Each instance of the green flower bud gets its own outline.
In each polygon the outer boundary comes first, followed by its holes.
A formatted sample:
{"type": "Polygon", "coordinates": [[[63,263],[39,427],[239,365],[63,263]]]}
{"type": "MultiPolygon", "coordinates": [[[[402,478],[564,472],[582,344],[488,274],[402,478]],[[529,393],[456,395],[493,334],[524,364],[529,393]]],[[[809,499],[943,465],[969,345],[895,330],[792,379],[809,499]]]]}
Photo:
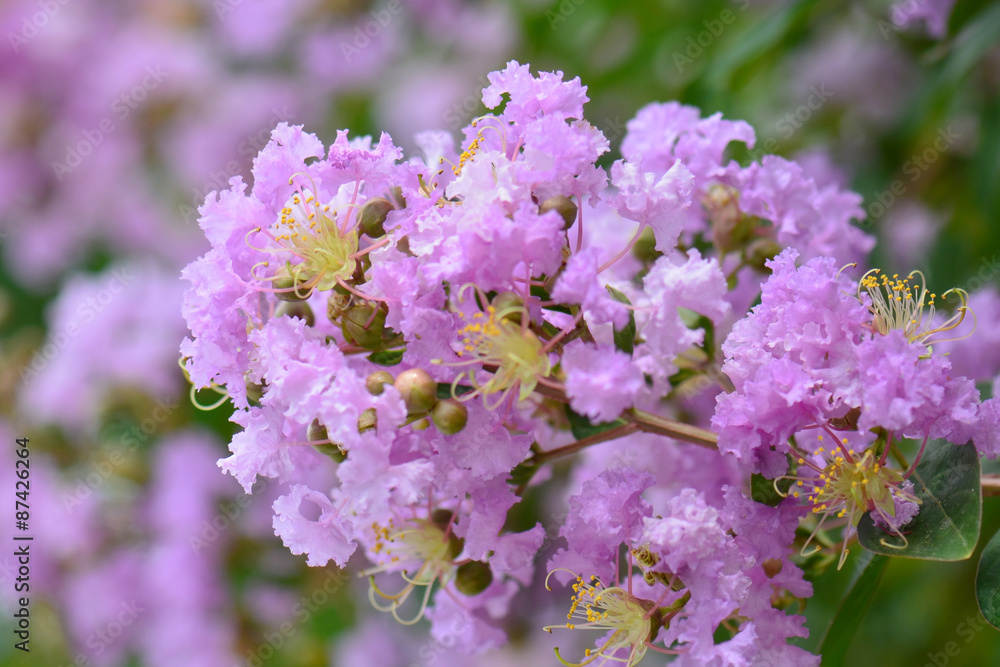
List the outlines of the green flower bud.
{"type": "Polygon", "coordinates": [[[425,413],[433,408],[437,401],[437,384],[425,370],[417,368],[402,372],[398,375],[394,383],[395,388],[400,392],[408,411],[412,415],[425,413]]]}
{"type": "Polygon", "coordinates": [[[403,337],[385,326],[387,311],[365,304],[353,306],[341,315],[341,327],[346,340],[366,350],[379,351],[397,347],[403,343],[403,337]]]}
{"type": "Polygon", "coordinates": [[[382,395],[385,385],[393,384],[394,378],[389,372],[380,370],[372,373],[366,379],[366,387],[369,393],[375,396],[382,395]]]}
{"type": "Polygon", "coordinates": [[[307,289],[302,286],[309,280],[309,277],[304,275],[300,272],[294,278],[288,264],[287,264],[279,270],[272,282],[275,289],[278,290],[275,295],[278,299],[288,302],[298,302],[303,301],[309,297],[312,292],[311,288],[307,289]],[[291,289],[296,286],[299,289],[291,289]]]}
{"type": "Polygon", "coordinates": [[[749,265],[761,271],[768,271],[764,263],[773,258],[780,253],[783,248],[778,242],[770,238],[764,237],[754,241],[746,248],[746,258],[749,265]]]}
{"type": "Polygon", "coordinates": [[[315,322],[315,316],[309,304],[303,301],[285,301],[277,305],[275,312],[275,317],[286,315],[304,320],[307,326],[314,326],[315,322]]]}
{"type": "Polygon", "coordinates": [[[644,264],[650,264],[663,254],[655,248],[655,236],[652,228],[647,226],[642,231],[639,238],[633,246],[632,251],[633,256],[644,264]]]}
{"type": "Polygon", "coordinates": [[[380,197],[376,197],[365,203],[358,214],[358,228],[360,232],[374,239],[379,238],[385,235],[384,223],[389,212],[395,209],[395,206],[387,199],[380,197]]]}
{"type": "Polygon", "coordinates": [[[458,591],[468,596],[476,595],[483,592],[489,587],[493,580],[493,575],[490,566],[486,563],[479,561],[471,561],[458,567],[455,576],[455,585],[458,591]]]}
{"type": "Polygon", "coordinates": [[[431,515],[431,521],[443,530],[445,530],[451,522],[454,514],[451,510],[445,509],[435,509],[431,515]]]}
{"type": "Polygon", "coordinates": [[[327,306],[327,315],[330,322],[334,324],[339,324],[341,319],[350,306],[352,299],[351,295],[345,295],[334,292],[328,297],[327,306]]]}
{"type": "Polygon", "coordinates": [[[362,412],[358,420],[358,429],[359,433],[363,433],[367,431],[375,429],[377,425],[377,413],[375,408],[368,408],[362,412]]]}
{"type": "Polygon", "coordinates": [[[523,304],[523,300],[521,296],[511,291],[505,291],[500,293],[492,300],[491,304],[498,313],[504,313],[502,318],[520,325],[523,304]],[[510,310],[516,308],[518,310],[510,310]]]}
{"type": "MultiPolygon", "coordinates": [[[[346,454],[342,448],[338,445],[333,443],[323,443],[325,444],[313,445],[314,449],[320,453],[328,456],[338,463],[346,460],[346,454]]],[[[307,438],[311,441],[316,441],[329,440],[328,430],[315,418],[309,426],[307,438]]]]}
{"type": "Polygon", "coordinates": [[[540,207],[540,213],[545,213],[553,210],[559,213],[564,221],[564,229],[569,229],[576,220],[578,212],[578,207],[572,199],[563,195],[558,195],[545,200],[540,207]]]}
{"type": "Polygon", "coordinates": [[[246,392],[248,403],[254,407],[259,407],[261,398],[262,398],[264,391],[264,385],[255,383],[246,380],[246,392]]]}
{"type": "Polygon", "coordinates": [[[413,257],[417,256],[411,251],[409,243],[409,240],[407,236],[400,237],[396,241],[396,248],[402,253],[408,256],[413,257]]]}
{"type": "Polygon", "coordinates": [[[461,431],[466,426],[468,418],[468,411],[465,405],[453,399],[438,401],[431,411],[431,419],[439,431],[447,435],[452,435],[461,431]]]}
{"type": "Polygon", "coordinates": [[[393,186],[390,190],[391,201],[392,201],[397,209],[406,209],[406,200],[402,192],[402,188],[399,186],[393,186]]]}

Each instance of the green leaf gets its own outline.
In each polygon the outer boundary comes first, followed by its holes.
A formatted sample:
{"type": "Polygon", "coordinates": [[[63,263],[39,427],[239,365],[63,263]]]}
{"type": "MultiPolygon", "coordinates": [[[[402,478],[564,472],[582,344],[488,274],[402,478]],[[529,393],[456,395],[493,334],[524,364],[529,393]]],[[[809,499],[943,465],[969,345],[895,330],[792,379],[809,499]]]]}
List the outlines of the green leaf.
{"type": "Polygon", "coordinates": [[[831,667],[843,665],[848,650],[855,635],[871,605],[889,559],[882,556],[863,553],[858,558],[870,558],[861,571],[851,588],[843,599],[826,632],[820,646],[823,667],[831,667]]]}
{"type": "Polygon", "coordinates": [[[508,483],[515,487],[527,485],[539,468],[538,464],[529,459],[515,466],[511,471],[508,483]]]}
{"type": "Polygon", "coordinates": [[[956,446],[944,441],[930,441],[927,446],[923,459],[910,479],[921,503],[918,515],[902,528],[907,543],[904,548],[900,537],[875,526],[869,512],[862,517],[858,526],[859,541],[865,549],[878,554],[929,560],[951,561],[964,560],[971,556],[978,541],[981,523],[982,503],[980,483],[981,471],[979,455],[972,444],[956,446]]]}
{"type": "MultiPolygon", "coordinates": [[[[622,329],[614,328],[614,341],[616,348],[630,355],[633,353],[636,334],[636,329],[634,311],[629,310],[629,321],[622,329]]],[[[610,286],[606,287],[612,298],[619,302],[630,306],[631,302],[625,294],[618,290],[610,286]]]]}
{"type": "MultiPolygon", "coordinates": [[[[550,301],[551,297],[545,288],[539,285],[531,285],[529,289],[530,295],[544,301],[550,301]]],[[[562,305],[554,304],[544,307],[548,310],[563,313],[569,315],[573,314],[569,307],[562,305]]]]}
{"type": "MultiPolygon", "coordinates": [[[[438,383],[436,389],[436,398],[443,400],[452,398],[451,387],[450,383],[438,383]]],[[[455,396],[460,396],[474,391],[473,387],[465,385],[459,384],[455,386],[455,396]]]]}
{"type": "Polygon", "coordinates": [[[403,359],[405,348],[400,349],[377,351],[367,355],[367,359],[373,363],[382,366],[394,366],[399,364],[403,359]]]}
{"type": "MultiPolygon", "coordinates": [[[[751,477],[751,498],[755,501],[772,507],[776,506],[785,498],[777,492],[773,479],[769,479],[758,473],[754,473],[751,477]]],[[[778,486],[783,492],[787,492],[792,483],[792,479],[788,478],[778,482],[778,486]]]]}
{"type": "Polygon", "coordinates": [[[980,610],[987,622],[995,628],[1000,629],[1000,531],[993,536],[982,553],[976,579],[976,595],[980,610]]]}
{"type": "Polygon", "coordinates": [[[565,405],[565,409],[571,430],[575,438],[582,439],[611,429],[628,423],[623,419],[618,419],[611,422],[604,422],[597,424],[592,424],[587,417],[579,414],[572,410],[569,405],[565,405]]]}

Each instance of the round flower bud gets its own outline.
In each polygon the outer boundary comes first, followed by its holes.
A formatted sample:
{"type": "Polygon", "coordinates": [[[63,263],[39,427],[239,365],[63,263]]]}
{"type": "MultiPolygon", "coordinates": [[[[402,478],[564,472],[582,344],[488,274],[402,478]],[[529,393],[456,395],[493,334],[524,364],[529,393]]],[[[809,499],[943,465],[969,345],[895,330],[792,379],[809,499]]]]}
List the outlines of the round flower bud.
{"type": "Polygon", "coordinates": [[[384,223],[389,212],[396,208],[389,200],[381,197],[376,197],[365,203],[358,214],[358,228],[360,232],[372,238],[379,238],[385,235],[384,223]]]}
{"type": "Polygon", "coordinates": [[[393,186],[390,190],[391,201],[392,201],[397,209],[406,209],[406,200],[404,195],[400,186],[393,186]]]}
{"type": "Polygon", "coordinates": [[[339,324],[343,315],[350,306],[352,298],[351,295],[343,295],[333,291],[328,298],[327,305],[327,315],[330,322],[334,324],[339,324]]]}
{"type": "Polygon", "coordinates": [[[384,385],[393,384],[394,380],[393,376],[386,371],[380,371],[372,372],[366,379],[366,387],[369,393],[376,396],[381,395],[384,390],[384,385]]]}
{"type": "Polygon", "coordinates": [[[261,384],[253,383],[248,380],[246,383],[246,390],[247,400],[249,404],[255,407],[259,407],[261,398],[262,398],[264,391],[264,386],[261,384]]]}
{"type": "Polygon", "coordinates": [[[578,207],[572,199],[563,195],[558,195],[545,200],[540,207],[540,213],[545,213],[553,210],[559,213],[564,221],[564,229],[569,229],[575,221],[578,213],[578,207]]]}
{"type": "Polygon", "coordinates": [[[282,301],[291,302],[298,302],[303,301],[309,297],[312,292],[312,288],[307,289],[302,286],[310,279],[300,273],[297,277],[293,277],[287,266],[279,270],[273,281],[273,285],[276,291],[275,296],[282,301]]]}
{"type": "Polygon", "coordinates": [[[425,370],[418,368],[414,368],[403,372],[398,375],[394,383],[395,387],[400,393],[410,415],[424,413],[432,409],[437,401],[437,384],[425,370]]]}
{"type": "Polygon", "coordinates": [[[489,587],[493,580],[492,570],[488,564],[480,561],[471,561],[462,565],[457,568],[455,579],[455,585],[458,591],[468,596],[476,595],[483,592],[489,587]]]}
{"type": "Polygon", "coordinates": [[[632,249],[632,255],[637,259],[644,264],[650,264],[663,254],[655,249],[655,236],[651,227],[647,226],[642,231],[639,238],[634,245],[632,249]]]}
{"type": "Polygon", "coordinates": [[[702,202],[710,221],[714,241],[724,253],[741,248],[752,239],[757,222],[753,217],[745,215],[739,208],[738,203],[739,194],[736,189],[725,185],[717,184],[710,187],[708,192],[702,202]]]}
{"type": "Polygon", "coordinates": [[[379,351],[397,347],[403,343],[403,337],[385,326],[386,316],[386,311],[366,304],[353,306],[341,315],[341,327],[346,340],[366,350],[379,351]]]}
{"type": "Polygon", "coordinates": [[[466,426],[468,418],[468,411],[465,405],[453,399],[438,401],[431,412],[432,421],[439,431],[447,435],[452,435],[461,431],[466,426]]]}
{"type": "Polygon", "coordinates": [[[451,522],[454,514],[451,510],[440,508],[435,510],[431,514],[431,521],[444,530],[451,522]]]}
{"type": "MultiPolygon", "coordinates": [[[[322,443],[324,444],[313,445],[314,449],[320,453],[328,456],[338,463],[346,460],[346,454],[339,445],[332,443],[322,443]]],[[[328,431],[317,419],[314,419],[309,427],[307,436],[309,441],[318,441],[329,440],[328,431]]]]}
{"type": "Polygon", "coordinates": [[[315,326],[315,316],[311,308],[307,302],[303,301],[284,301],[278,305],[275,311],[275,317],[286,315],[304,320],[307,326],[315,326]]]}
{"type": "Polygon", "coordinates": [[[750,243],[746,250],[747,263],[760,271],[766,271],[765,262],[772,259],[780,253],[783,248],[778,242],[770,238],[760,238],[750,243]]]}
{"type": "Polygon", "coordinates": [[[360,434],[376,428],[377,424],[377,413],[375,408],[367,408],[360,414],[358,421],[358,430],[360,434]]]}
{"type": "Polygon", "coordinates": [[[453,559],[460,553],[464,547],[464,540],[456,536],[453,530],[449,531],[449,527],[453,525],[452,522],[454,514],[451,510],[440,508],[431,512],[430,521],[442,531],[448,531],[449,546],[448,551],[448,558],[453,559]]]}
{"type": "Polygon", "coordinates": [[[523,301],[521,296],[511,291],[505,291],[500,293],[492,300],[491,304],[498,313],[504,313],[503,318],[517,324],[521,323],[521,315],[523,308],[523,301]]]}

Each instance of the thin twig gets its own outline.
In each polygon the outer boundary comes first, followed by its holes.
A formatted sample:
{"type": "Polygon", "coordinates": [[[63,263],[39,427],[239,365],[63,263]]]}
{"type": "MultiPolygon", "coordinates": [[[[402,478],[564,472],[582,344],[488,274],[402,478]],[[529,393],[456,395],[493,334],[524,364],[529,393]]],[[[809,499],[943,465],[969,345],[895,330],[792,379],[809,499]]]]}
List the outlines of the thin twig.
{"type": "Polygon", "coordinates": [[[1000,496],[1000,475],[994,474],[984,474],[981,480],[982,494],[984,497],[989,496],[1000,496]]]}
{"type": "Polygon", "coordinates": [[[640,425],[633,423],[628,423],[617,427],[583,438],[572,443],[552,450],[538,453],[533,457],[533,463],[539,466],[553,459],[575,453],[592,445],[626,436],[640,430],[640,425]]]}
{"type": "Polygon", "coordinates": [[[717,434],[709,430],[674,420],[662,417],[634,408],[624,412],[622,417],[639,426],[642,431],[666,436],[674,439],[709,448],[716,449],[718,442],[717,434]]]}

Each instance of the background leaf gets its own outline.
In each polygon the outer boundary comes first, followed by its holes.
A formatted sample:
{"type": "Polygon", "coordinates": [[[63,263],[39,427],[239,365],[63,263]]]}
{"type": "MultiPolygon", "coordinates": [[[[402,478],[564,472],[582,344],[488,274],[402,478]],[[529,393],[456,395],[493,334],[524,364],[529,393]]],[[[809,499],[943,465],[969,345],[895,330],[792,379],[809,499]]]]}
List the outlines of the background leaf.
{"type": "Polygon", "coordinates": [[[582,439],[611,429],[626,424],[625,420],[620,418],[610,422],[603,422],[596,424],[591,423],[587,417],[573,411],[569,405],[565,405],[565,410],[570,426],[572,433],[577,440],[582,439]]]}
{"type": "Polygon", "coordinates": [[[848,649],[857,630],[860,626],[873,600],[889,559],[883,556],[864,553],[859,558],[869,558],[849,591],[844,597],[825,634],[820,647],[823,667],[836,667],[842,665],[848,649]]]}
{"type": "MultiPolygon", "coordinates": [[[[614,328],[613,332],[615,347],[631,356],[633,352],[636,333],[636,326],[635,322],[634,311],[629,310],[629,321],[622,329],[614,328]]],[[[610,286],[606,286],[609,293],[615,300],[631,307],[631,302],[625,294],[618,290],[610,286]]]]}
{"type": "Polygon", "coordinates": [[[1000,629],[1000,531],[992,538],[982,553],[976,579],[976,595],[981,613],[993,627],[1000,629]]]}

